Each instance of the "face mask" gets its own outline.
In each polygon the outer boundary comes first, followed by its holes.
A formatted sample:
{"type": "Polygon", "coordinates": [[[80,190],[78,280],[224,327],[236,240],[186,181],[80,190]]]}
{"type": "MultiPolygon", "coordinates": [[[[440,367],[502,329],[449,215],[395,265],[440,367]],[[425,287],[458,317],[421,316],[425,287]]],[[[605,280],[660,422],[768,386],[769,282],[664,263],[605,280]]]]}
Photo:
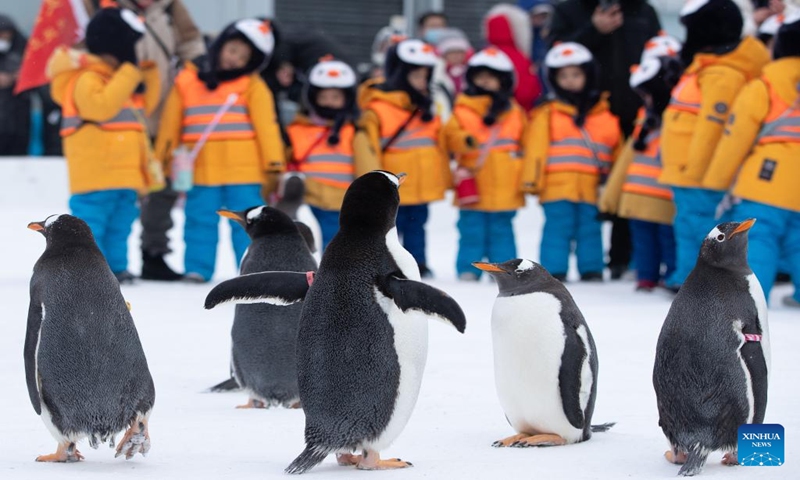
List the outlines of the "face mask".
{"type": "Polygon", "coordinates": [[[427,43],[433,45],[437,44],[443,34],[445,29],[439,28],[430,28],[432,29],[427,29],[424,35],[423,40],[427,43]]]}
{"type": "Polygon", "coordinates": [[[0,39],[0,52],[5,53],[9,51],[11,47],[11,42],[5,39],[0,39]]]}

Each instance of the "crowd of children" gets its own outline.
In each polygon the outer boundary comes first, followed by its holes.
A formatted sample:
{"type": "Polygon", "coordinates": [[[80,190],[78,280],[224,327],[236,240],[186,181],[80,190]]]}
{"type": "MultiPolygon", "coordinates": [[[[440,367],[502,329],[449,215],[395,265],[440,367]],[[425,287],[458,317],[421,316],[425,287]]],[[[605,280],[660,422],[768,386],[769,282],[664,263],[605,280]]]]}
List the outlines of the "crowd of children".
{"type": "MultiPolygon", "coordinates": [[[[536,196],[545,213],[539,261],[557,278],[566,282],[570,255],[575,252],[581,281],[602,281],[605,266],[601,224],[604,213],[630,219],[638,290],[650,291],[660,286],[676,291],[694,265],[701,240],[720,219],[754,217],[759,220],[750,235],[750,263],[768,295],[779,270],[800,281],[800,196],[791,183],[800,173],[800,15],[793,11],[764,23],[759,38],[742,34],[747,19],[733,0],[689,0],[680,14],[687,33],[684,45],[663,34],[649,41],[629,83],[644,101],[633,134],[627,141],[599,85],[599,66],[588,49],[577,42],[559,43],[546,52],[543,69],[551,95],[528,111],[519,104],[519,80],[514,61],[500,48],[491,46],[469,54],[464,75],[451,78],[459,90],[444,122],[433,100],[431,76],[443,65],[434,47],[418,39],[394,38],[386,52],[382,76],[359,86],[353,68],[334,58],[323,58],[305,75],[303,110],[281,134],[271,93],[257,74],[269,61],[276,41],[268,22],[249,18],[231,23],[211,44],[206,55],[183,66],[166,101],[154,150],[142,124],[159,94],[158,73],[148,62],[137,62],[134,46],[145,28],[130,10],[102,8],[85,29],[87,52],[59,49],[49,63],[53,97],[64,108],[63,141],[69,168],[72,212],[88,222],[118,279],[128,281],[126,241],[137,214],[137,194],[163,185],[159,166],[174,178],[187,168],[190,181],[186,189],[185,279],[205,283],[214,276],[219,208],[238,210],[261,203],[287,169],[305,177],[305,199],[321,227],[323,247],[335,236],[344,192],[356,177],[378,168],[409,175],[400,190],[397,230],[405,248],[413,255],[423,276],[432,276],[426,257],[426,228],[429,206],[454,188],[460,235],[456,267],[459,280],[478,281],[481,273],[470,265],[475,261],[501,262],[517,256],[512,220],[528,194],[536,196]]],[[[242,228],[233,228],[233,246],[239,262],[249,242],[242,228]]],[[[800,291],[783,302],[800,307],[800,291]]],[[[457,52],[470,46],[459,39],[457,52]]]]}

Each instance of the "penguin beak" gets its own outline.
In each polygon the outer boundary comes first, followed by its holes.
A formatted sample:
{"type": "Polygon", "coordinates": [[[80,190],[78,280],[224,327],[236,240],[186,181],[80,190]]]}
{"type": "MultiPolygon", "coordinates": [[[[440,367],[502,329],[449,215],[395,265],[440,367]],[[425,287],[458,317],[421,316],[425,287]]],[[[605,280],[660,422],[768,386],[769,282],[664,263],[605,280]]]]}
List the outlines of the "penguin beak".
{"type": "Polygon", "coordinates": [[[494,263],[478,262],[473,262],[472,265],[477,268],[483,271],[490,273],[504,273],[509,274],[511,273],[498,266],[499,265],[494,263]]]}
{"type": "Polygon", "coordinates": [[[404,182],[407,176],[407,174],[403,172],[397,174],[396,175],[398,179],[399,185],[402,185],[404,182]]]}
{"type": "Polygon", "coordinates": [[[740,233],[748,231],[755,223],[756,221],[755,217],[741,222],[731,234],[731,238],[732,237],[740,233]]]}
{"type": "Polygon", "coordinates": [[[27,228],[31,229],[32,230],[37,231],[44,235],[46,230],[44,224],[44,222],[32,222],[28,224],[27,228]]]}
{"type": "Polygon", "coordinates": [[[245,224],[245,220],[241,213],[223,209],[217,211],[218,215],[235,221],[243,225],[245,224]]]}

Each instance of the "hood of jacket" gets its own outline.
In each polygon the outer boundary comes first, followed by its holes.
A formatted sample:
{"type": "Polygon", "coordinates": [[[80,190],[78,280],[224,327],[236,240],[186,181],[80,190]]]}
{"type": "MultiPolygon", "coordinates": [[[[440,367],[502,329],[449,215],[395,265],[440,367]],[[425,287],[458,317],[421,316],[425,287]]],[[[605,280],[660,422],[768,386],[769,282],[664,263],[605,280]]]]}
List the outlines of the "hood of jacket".
{"type": "Polygon", "coordinates": [[[67,87],[74,78],[85,71],[94,71],[105,76],[109,76],[113,74],[113,68],[96,56],[83,51],[64,47],[58,47],[51,56],[46,67],[46,75],[51,81],[51,91],[53,99],[57,104],[62,105],[67,87]]]}
{"type": "Polygon", "coordinates": [[[499,4],[489,10],[484,19],[483,25],[484,29],[484,36],[489,44],[500,47],[511,48],[520,52],[526,57],[530,57],[532,42],[532,31],[528,14],[519,7],[508,4],[499,4]]]}
{"type": "Polygon", "coordinates": [[[763,70],[763,75],[767,78],[777,95],[784,101],[790,105],[797,101],[800,94],[798,90],[800,87],[800,57],[785,57],[774,61],[765,66],[763,70]]]}
{"type": "Polygon", "coordinates": [[[763,68],[770,60],[770,53],[762,43],[753,37],[748,36],[744,38],[734,50],[724,55],[717,55],[704,53],[700,53],[696,55],[691,65],[687,69],[687,73],[695,73],[705,67],[712,65],[718,65],[730,67],[744,74],[748,80],[759,77],[763,68]]]}

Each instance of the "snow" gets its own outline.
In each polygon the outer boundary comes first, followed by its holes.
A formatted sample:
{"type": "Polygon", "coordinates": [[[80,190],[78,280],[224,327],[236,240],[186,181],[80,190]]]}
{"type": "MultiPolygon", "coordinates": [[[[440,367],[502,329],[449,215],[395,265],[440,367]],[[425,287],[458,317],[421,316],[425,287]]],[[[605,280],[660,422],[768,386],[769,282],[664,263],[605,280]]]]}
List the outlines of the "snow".
{"type": "MultiPolygon", "coordinates": [[[[157,397],[151,421],[152,450],[147,458],[115,459],[106,445],[93,452],[85,441],[78,445],[87,460],[78,464],[38,464],[33,461],[37,455],[54,452],[56,444],[30,405],[26,389],[22,354],[28,304],[28,283],[33,265],[44,248],[44,240],[25,225],[67,211],[66,168],[60,160],[0,160],[0,300],[5,328],[0,338],[0,399],[2,446],[0,450],[0,479],[146,478],[153,479],[188,478],[283,478],[283,470],[303,448],[303,412],[286,410],[237,410],[233,407],[246,401],[244,393],[210,394],[203,390],[228,377],[232,306],[205,312],[202,303],[211,285],[141,283],[122,288],[138,327],[156,385],[157,397]]],[[[433,205],[429,227],[429,261],[438,278],[431,283],[451,294],[463,306],[469,321],[464,336],[440,322],[431,322],[428,362],[417,406],[403,434],[383,455],[414,462],[413,470],[359,474],[383,479],[446,478],[672,478],[679,469],[662,458],[667,445],[657,423],[657,412],[651,378],[656,340],[671,299],[663,294],[634,294],[631,281],[568,285],[589,324],[597,344],[600,365],[598,398],[593,423],[618,422],[610,432],[595,434],[591,441],[571,446],[540,449],[496,449],[489,446],[496,440],[514,434],[505,420],[494,390],[490,321],[496,287],[487,280],[479,284],[465,284],[455,281],[456,211],[446,201],[433,205]]],[[[783,424],[789,437],[787,452],[797,452],[791,434],[800,430],[796,396],[800,390],[800,349],[792,345],[800,335],[800,314],[781,305],[780,298],[792,290],[781,286],[773,291],[769,322],[772,333],[773,364],[766,422],[783,424]]],[[[725,467],[719,464],[721,452],[712,454],[702,475],[735,478],[800,478],[800,463],[790,456],[785,465],[775,468],[725,467]]],[[[540,209],[533,203],[516,216],[515,225],[520,256],[536,261],[541,220],[540,209]]],[[[216,281],[235,276],[227,225],[223,223],[216,281]]],[[[313,478],[350,478],[357,474],[329,459],[309,473],[313,478]]],[[[181,269],[181,214],[175,210],[176,227],[172,233],[175,252],[167,260],[181,269]]],[[[139,272],[137,232],[130,239],[131,270],[139,272]]]]}

